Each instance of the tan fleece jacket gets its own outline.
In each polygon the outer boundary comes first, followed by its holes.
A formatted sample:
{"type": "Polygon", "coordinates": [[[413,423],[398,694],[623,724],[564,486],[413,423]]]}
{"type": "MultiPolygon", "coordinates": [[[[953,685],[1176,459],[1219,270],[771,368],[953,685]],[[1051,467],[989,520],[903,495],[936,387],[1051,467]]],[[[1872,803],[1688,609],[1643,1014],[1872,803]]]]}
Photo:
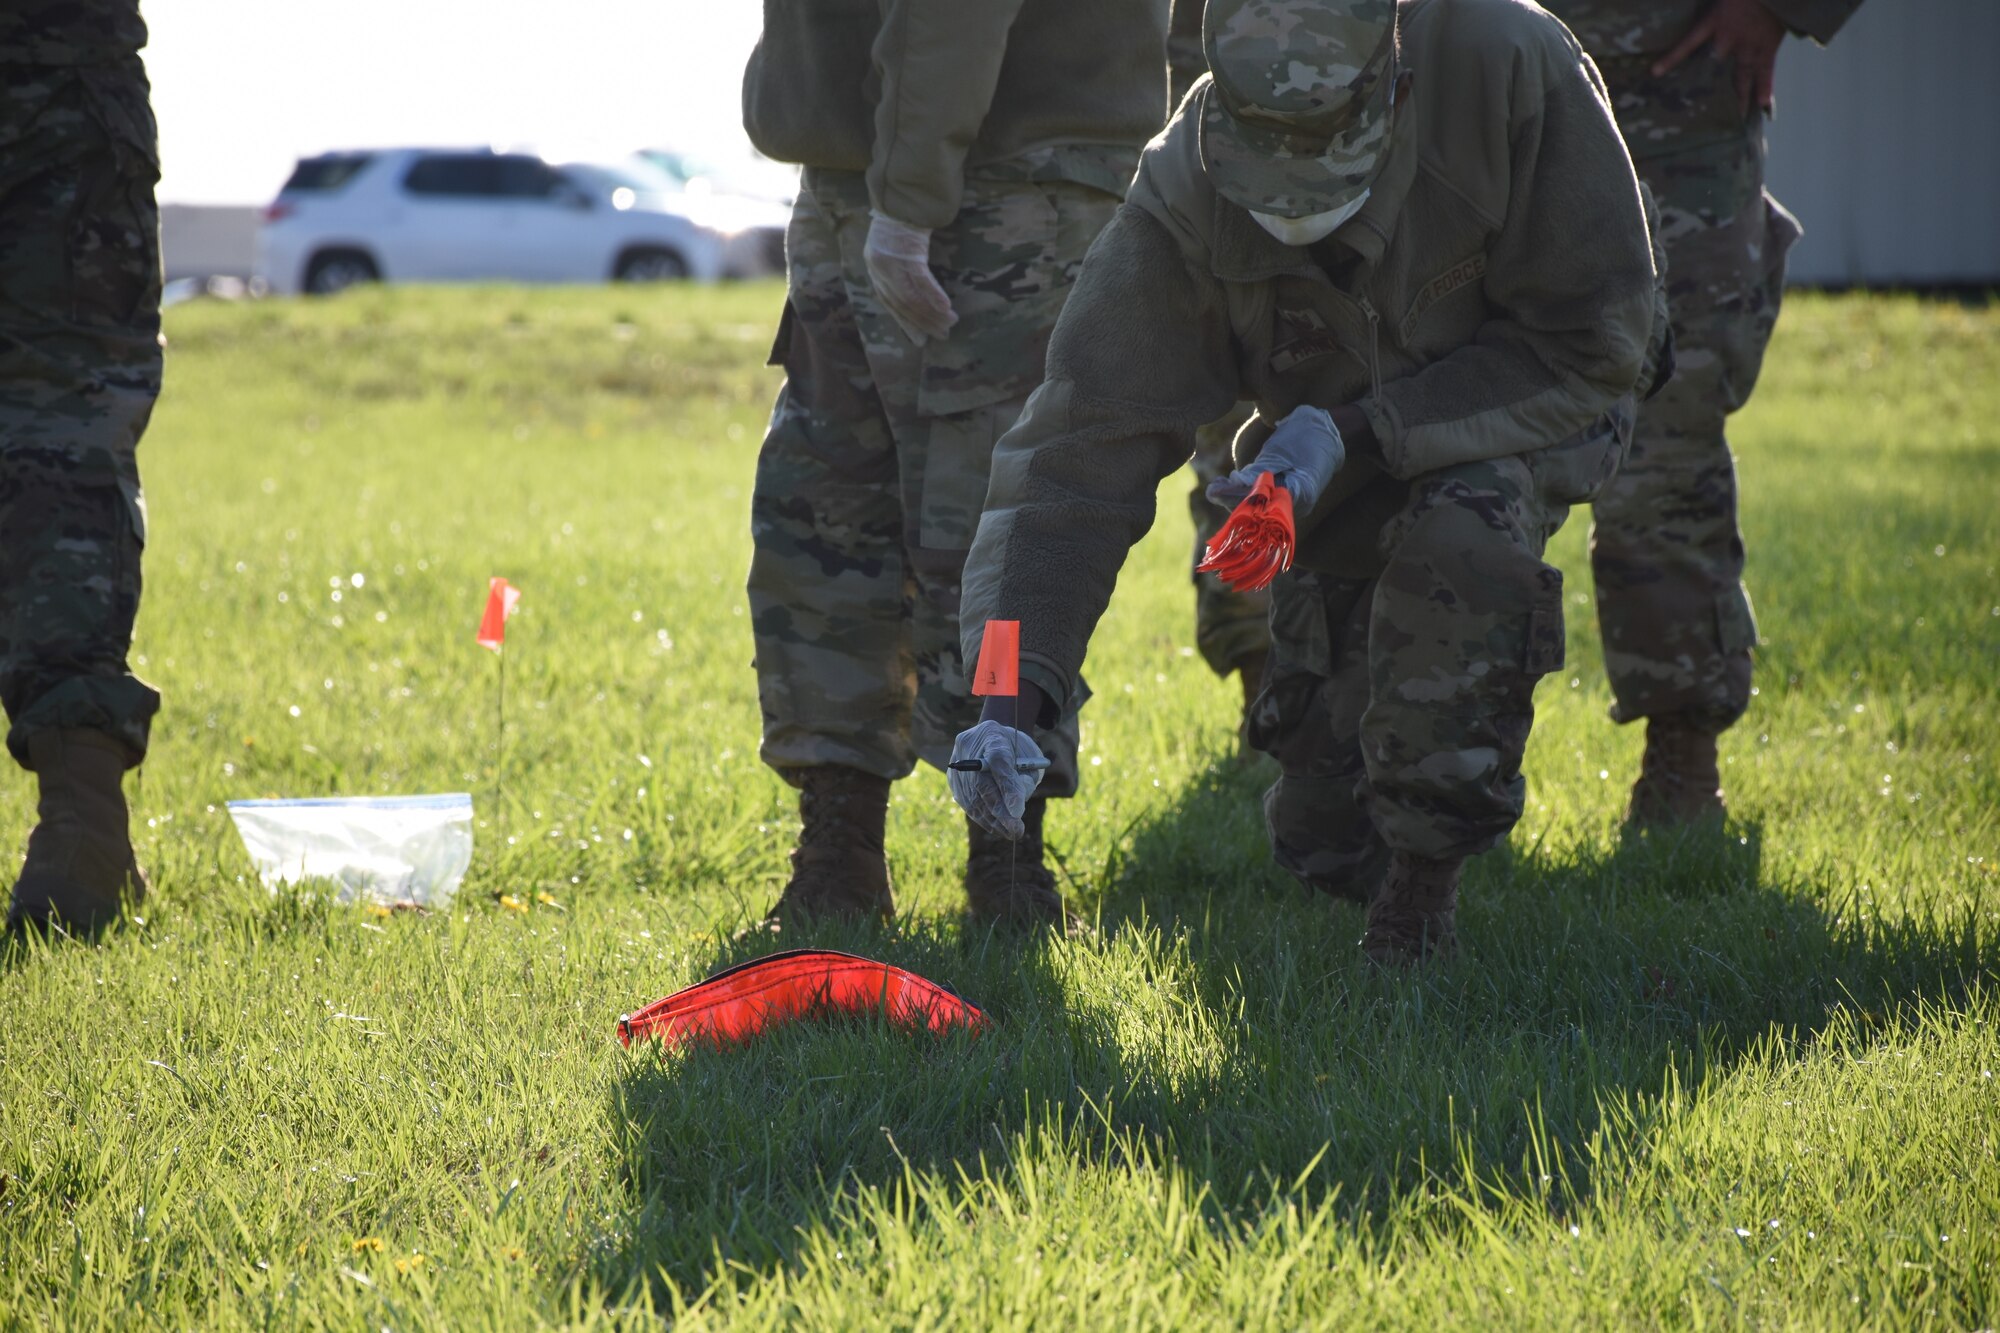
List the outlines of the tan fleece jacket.
{"type": "Polygon", "coordinates": [[[764,0],[764,31],[745,74],[744,126],[759,150],[780,161],[867,173],[873,207],[911,225],[935,229],[948,225],[958,211],[965,178],[1076,181],[1122,195],[1143,146],[1166,121],[1168,91],[1165,52],[1169,0],[764,0]]]}
{"type": "Polygon", "coordinates": [[[1239,458],[1255,451],[1259,428],[1301,405],[1363,404],[1379,438],[1379,456],[1350,460],[1311,516],[1301,564],[1353,573],[1369,571],[1378,523],[1403,503],[1409,477],[1464,461],[1545,451],[1583,430],[1641,383],[1663,299],[1640,191],[1595,70],[1563,26],[1519,0],[1418,0],[1404,8],[1404,62],[1415,82],[1397,115],[1394,148],[1361,214],[1312,252],[1283,246],[1212,190],[1200,165],[1197,130],[1205,82],[1145,157],[1126,203],[1089,253],[1052,339],[1045,383],[996,449],[986,506],[964,577],[962,622],[971,653],[987,617],[1021,621],[1023,671],[1061,706],[1068,697],[1127,550],[1151,526],[1157,485],[1191,456],[1194,431],[1244,398],[1258,403],[1258,419],[1238,444],[1239,458]]]}

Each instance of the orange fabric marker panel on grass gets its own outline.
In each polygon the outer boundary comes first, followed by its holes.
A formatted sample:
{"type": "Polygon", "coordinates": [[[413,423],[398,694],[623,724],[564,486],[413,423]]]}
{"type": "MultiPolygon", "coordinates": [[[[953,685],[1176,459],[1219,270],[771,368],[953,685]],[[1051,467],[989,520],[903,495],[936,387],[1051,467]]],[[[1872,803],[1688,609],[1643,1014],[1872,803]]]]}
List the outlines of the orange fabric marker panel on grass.
{"type": "Polygon", "coordinates": [[[739,964],[619,1019],[618,1038],[628,1048],[634,1039],[659,1038],[664,1049],[700,1041],[719,1046],[743,1043],[779,1023],[829,1014],[881,1013],[898,1025],[943,1033],[959,1027],[977,1033],[989,1023],[985,1014],[945,987],[899,968],[846,953],[824,950],[795,950],[739,964]]]}
{"type": "Polygon", "coordinates": [[[1239,503],[1214,539],[1208,543],[1197,571],[1216,573],[1223,581],[1240,590],[1252,591],[1267,587],[1277,575],[1290,567],[1296,547],[1296,530],[1291,492],[1277,483],[1274,473],[1260,474],[1250,494],[1239,503]]]}

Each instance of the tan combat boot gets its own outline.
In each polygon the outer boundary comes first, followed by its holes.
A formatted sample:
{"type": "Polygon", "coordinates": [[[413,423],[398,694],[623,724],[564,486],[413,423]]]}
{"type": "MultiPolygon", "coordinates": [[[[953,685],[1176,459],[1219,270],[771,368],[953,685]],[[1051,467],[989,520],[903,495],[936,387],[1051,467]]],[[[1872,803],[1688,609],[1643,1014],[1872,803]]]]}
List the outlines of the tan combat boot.
{"type": "Polygon", "coordinates": [[[894,915],[894,902],[885,851],[885,829],[890,781],[843,766],[827,765],[793,771],[799,787],[802,824],[798,845],[791,854],[793,875],[764,923],[770,927],[820,920],[890,920],[894,915]]]}
{"type": "Polygon", "coordinates": [[[1021,927],[1070,924],[1072,919],[1058,889],[1053,872],[1045,864],[1042,830],[1047,798],[1030,799],[1023,812],[1024,834],[1018,842],[1011,842],[968,819],[968,854],[964,879],[970,916],[975,924],[1021,927]]]}
{"type": "Polygon", "coordinates": [[[1463,860],[1435,860],[1394,852],[1383,885],[1368,907],[1366,930],[1361,942],[1364,954],[1375,964],[1389,970],[1407,969],[1456,951],[1455,908],[1463,860]]]}
{"type": "Polygon", "coordinates": [[[1678,716],[1649,717],[1646,745],[1639,776],[1632,791],[1626,822],[1634,826],[1689,824],[1724,815],[1725,805],[1719,777],[1717,748],[1718,734],[1678,716]]]}
{"type": "Polygon", "coordinates": [[[129,753],[108,735],[89,729],[49,729],[34,733],[28,740],[29,761],[39,780],[38,823],[30,835],[26,859],[14,888],[7,927],[55,925],[76,933],[92,933],[110,924],[119,915],[122,900],[142,901],[148,888],[130,841],[129,812],[121,787],[129,753]]]}

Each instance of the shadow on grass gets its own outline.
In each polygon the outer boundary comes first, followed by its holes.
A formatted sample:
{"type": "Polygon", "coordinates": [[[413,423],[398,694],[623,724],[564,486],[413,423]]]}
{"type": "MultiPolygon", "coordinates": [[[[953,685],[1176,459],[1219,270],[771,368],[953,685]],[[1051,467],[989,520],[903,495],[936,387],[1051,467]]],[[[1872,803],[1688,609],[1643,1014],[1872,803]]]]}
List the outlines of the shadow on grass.
{"type": "MultiPolygon", "coordinates": [[[[1843,1007],[1878,1015],[1921,1000],[1955,1000],[2000,958],[1990,922],[1884,921],[1820,902],[1812,885],[1774,882],[1763,868],[1759,829],[1629,839],[1609,849],[1498,851],[1471,866],[1461,908],[1462,958],[1414,977],[1380,977],[1359,960],[1360,909],[1301,891],[1269,864],[1257,799],[1269,772],[1219,764],[1170,806],[1133,828],[1101,869],[1068,865],[1072,896],[1098,917],[1095,937],[1073,941],[966,934],[920,922],[889,932],[819,930],[810,943],[860,952],[953,984],[1000,1021],[985,1037],[929,1040],[862,1023],[792,1027],[741,1050],[633,1059],[614,1104],[634,1205],[621,1249],[601,1256],[600,1276],[612,1288],[668,1276],[685,1291],[795,1262],[803,1231],[832,1221],[856,1193],[892,1189],[911,1172],[1006,1186],[1021,1143],[1095,1162],[1163,1161],[1188,1178],[1210,1226],[1239,1235],[1288,1187],[1317,1203],[1337,1190],[1343,1216],[1375,1226],[1393,1201],[1424,1185],[1467,1186],[1466,1174],[1543,1196],[1553,1174],[1573,1198],[1589,1190],[1594,1138],[1610,1118],[1628,1135],[1666,1088],[1696,1089],[1751,1050],[1809,1045],[1843,1007]]],[[[721,946],[716,967],[804,941],[721,946]]]]}
{"type": "Polygon", "coordinates": [[[2000,931],[1970,907],[1950,918],[1875,916],[1866,900],[1829,902],[1824,886],[1775,877],[1763,863],[1764,829],[1750,822],[1623,836],[1608,847],[1499,849],[1469,864],[1459,915],[1461,957],[1413,977],[1381,977],[1359,960],[1362,908],[1304,891],[1270,864],[1258,798],[1271,773],[1217,765],[1167,810],[1135,829],[1096,907],[1106,933],[1147,932],[1184,943],[1200,1005],[1235,1018],[1231,1055],[1205,1090],[1210,1121],[1241,1126],[1234,1148],[1245,1168],[1297,1172],[1326,1146],[1315,1180],[1360,1209],[1411,1183],[1410,1172],[1469,1162],[1525,1186],[1559,1165],[1576,1191],[1588,1190],[1589,1145],[1611,1103],[1644,1104],[1672,1083],[1691,1090],[1772,1040],[1801,1052],[1845,1010],[1866,1025],[1891,1022],[1923,1002],[1957,1004],[2000,968],[2000,931]]]}
{"type": "Polygon", "coordinates": [[[723,943],[709,972],[782,948],[813,946],[856,952],[952,985],[996,1021],[982,1036],[907,1034],[872,1018],[808,1022],[772,1029],[750,1046],[728,1049],[693,1048],[664,1056],[638,1047],[615,1092],[614,1114],[635,1206],[622,1252],[605,1256],[599,1275],[613,1288],[665,1274],[684,1289],[701,1288],[731,1267],[767,1268],[790,1260],[802,1228],[831,1214],[860,1188],[885,1186],[913,1170],[946,1175],[960,1168],[975,1177],[1008,1157],[1012,1135],[1053,1108],[1085,1108],[1089,1091],[1122,1088],[1134,1078],[1094,1014],[1067,1006],[1061,969],[1073,949],[1067,942],[995,932],[947,931],[927,923],[901,923],[892,930],[831,926],[811,931],[811,938],[723,943]]]}

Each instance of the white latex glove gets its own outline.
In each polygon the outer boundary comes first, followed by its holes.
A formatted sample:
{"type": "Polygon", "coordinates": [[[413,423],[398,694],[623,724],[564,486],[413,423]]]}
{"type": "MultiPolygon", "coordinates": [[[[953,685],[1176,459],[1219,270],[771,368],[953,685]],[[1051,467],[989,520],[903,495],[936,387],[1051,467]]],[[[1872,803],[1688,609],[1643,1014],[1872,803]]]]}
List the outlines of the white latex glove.
{"type": "Polygon", "coordinates": [[[921,347],[927,338],[945,339],[958,318],[948,296],[929,267],[931,231],[914,227],[873,211],[864,246],[864,260],[878,298],[912,341],[921,347]]]}
{"type": "Polygon", "coordinates": [[[1022,816],[1026,805],[1045,772],[1048,762],[1029,734],[994,720],[985,720],[957,736],[947,774],[950,792],[970,818],[990,831],[1010,840],[1018,840],[1025,831],[1022,816]],[[982,765],[978,771],[963,771],[957,765],[974,761],[982,765]]]}
{"type": "Polygon", "coordinates": [[[1261,474],[1280,473],[1278,480],[1291,493],[1296,511],[1302,515],[1309,512],[1346,459],[1346,450],[1340,433],[1327,411],[1311,406],[1300,406],[1287,415],[1275,428],[1255,459],[1248,465],[1210,483],[1204,493],[1212,501],[1232,505],[1248,496],[1261,474]]]}

